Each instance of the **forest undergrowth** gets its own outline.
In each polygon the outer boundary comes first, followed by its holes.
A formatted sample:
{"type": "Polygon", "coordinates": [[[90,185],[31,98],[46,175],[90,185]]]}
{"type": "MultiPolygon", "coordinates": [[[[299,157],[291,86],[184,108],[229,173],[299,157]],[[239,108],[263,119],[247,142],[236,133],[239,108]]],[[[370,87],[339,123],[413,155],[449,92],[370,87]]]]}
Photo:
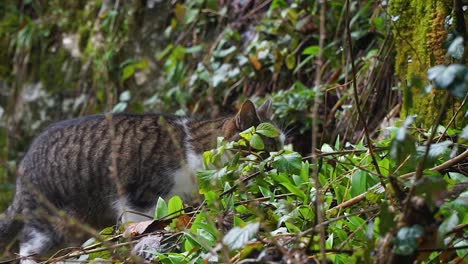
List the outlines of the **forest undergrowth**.
{"type": "MultiPolygon", "coordinates": [[[[466,37],[451,19],[461,23],[455,6],[443,24],[448,36],[443,42],[444,64],[430,65],[425,78],[408,84],[395,74],[395,56],[399,14],[390,13],[387,1],[310,1],[306,0],[230,1],[201,0],[167,3],[147,1],[5,1],[0,6],[0,189],[0,204],[3,208],[11,198],[17,163],[33,137],[48,123],[69,117],[99,112],[170,112],[183,115],[214,117],[238,109],[244,100],[251,97],[258,105],[271,98],[273,115],[279,126],[264,123],[243,132],[239,140],[230,143],[220,138],[216,148],[203,155],[205,170],[197,172],[200,200],[194,203],[176,196],[166,199],[155,197],[156,209],[146,222],[124,224],[96,231],[63,213],[64,220],[90,237],[80,248],[64,248],[41,262],[48,263],[60,261],[106,263],[129,263],[147,261],[159,263],[462,263],[468,262],[468,177],[468,150],[466,37]],[[412,97],[436,99],[438,112],[429,114],[411,103],[412,97]],[[285,147],[274,152],[264,153],[264,138],[277,138],[286,132],[285,147]],[[409,105],[426,116],[404,115],[400,109],[409,105]]],[[[13,244],[4,251],[4,259],[15,259],[13,244]]]]}

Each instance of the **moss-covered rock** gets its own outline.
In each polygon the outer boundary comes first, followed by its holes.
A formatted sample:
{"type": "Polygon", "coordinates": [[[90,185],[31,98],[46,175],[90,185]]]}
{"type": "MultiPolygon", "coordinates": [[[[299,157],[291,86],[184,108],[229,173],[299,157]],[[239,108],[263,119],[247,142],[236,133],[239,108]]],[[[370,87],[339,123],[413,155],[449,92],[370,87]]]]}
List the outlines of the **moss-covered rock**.
{"type": "MultiPolygon", "coordinates": [[[[393,28],[396,44],[396,50],[395,67],[397,76],[400,78],[403,91],[403,105],[401,114],[404,117],[415,114],[418,116],[416,120],[417,124],[426,127],[430,126],[434,121],[435,117],[440,109],[441,104],[442,92],[433,90],[430,94],[424,95],[424,88],[427,82],[426,74],[428,69],[435,65],[446,63],[446,49],[443,44],[447,41],[446,19],[452,12],[451,7],[452,1],[448,0],[394,0],[389,3],[389,11],[392,16],[394,21],[393,28]]],[[[445,116],[447,120],[451,118],[450,116],[445,116]]]]}

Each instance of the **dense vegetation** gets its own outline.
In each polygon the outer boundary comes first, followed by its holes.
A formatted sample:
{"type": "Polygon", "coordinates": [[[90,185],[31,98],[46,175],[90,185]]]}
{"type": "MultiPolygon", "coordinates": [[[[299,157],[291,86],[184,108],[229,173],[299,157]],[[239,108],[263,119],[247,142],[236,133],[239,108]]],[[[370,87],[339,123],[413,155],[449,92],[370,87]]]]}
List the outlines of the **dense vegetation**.
{"type": "Polygon", "coordinates": [[[203,201],[196,207],[186,207],[189,201],[174,197],[166,201],[159,199],[154,221],[97,231],[69,220],[92,237],[79,251],[63,250],[48,261],[74,257],[82,261],[97,259],[120,261],[139,260],[130,253],[134,244],[151,244],[146,256],[162,263],[204,263],[208,261],[227,263],[279,262],[312,263],[327,259],[335,263],[412,262],[418,259],[427,263],[468,261],[467,226],[468,125],[466,46],[466,16],[463,1],[436,1],[425,8],[439,12],[413,28],[426,39],[436,33],[439,42],[419,42],[421,38],[410,39],[408,31],[415,22],[411,10],[420,10],[421,1],[314,1],[310,0],[228,1],[201,0],[189,1],[66,1],[2,0],[0,11],[0,207],[5,208],[13,193],[16,164],[35,135],[53,121],[96,112],[140,112],[153,111],[213,117],[234,111],[248,97],[259,103],[272,98],[274,117],[288,135],[286,148],[262,157],[263,137],[278,137],[278,129],[265,123],[245,131],[238,142],[219,141],[218,148],[204,154],[206,170],[197,173],[203,201]],[[229,151],[240,145],[250,147],[249,153],[229,151]],[[223,164],[220,156],[230,154],[232,158],[223,164]]]}

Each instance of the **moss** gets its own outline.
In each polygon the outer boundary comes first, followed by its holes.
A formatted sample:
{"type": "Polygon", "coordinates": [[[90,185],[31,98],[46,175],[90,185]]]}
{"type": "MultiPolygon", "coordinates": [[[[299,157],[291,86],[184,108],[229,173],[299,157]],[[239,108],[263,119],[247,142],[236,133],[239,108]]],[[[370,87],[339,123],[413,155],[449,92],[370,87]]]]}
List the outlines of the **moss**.
{"type": "Polygon", "coordinates": [[[425,96],[422,96],[426,82],[426,74],[428,69],[437,64],[444,64],[446,51],[443,46],[443,43],[446,39],[447,33],[444,28],[445,19],[450,12],[450,0],[392,0],[389,6],[389,11],[393,17],[399,16],[398,20],[395,22],[393,31],[396,39],[396,73],[402,82],[403,94],[404,101],[402,111],[402,117],[414,114],[418,114],[417,124],[427,127],[434,121],[434,117],[440,108],[440,102],[435,98],[440,97],[440,92],[433,92],[425,96]]]}

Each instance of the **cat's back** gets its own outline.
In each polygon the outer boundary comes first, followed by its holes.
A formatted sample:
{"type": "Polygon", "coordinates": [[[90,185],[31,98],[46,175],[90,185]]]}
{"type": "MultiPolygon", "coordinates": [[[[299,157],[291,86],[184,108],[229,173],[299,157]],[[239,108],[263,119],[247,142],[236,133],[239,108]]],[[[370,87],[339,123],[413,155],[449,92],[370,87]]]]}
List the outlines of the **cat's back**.
{"type": "Polygon", "coordinates": [[[48,126],[34,139],[20,164],[21,171],[33,171],[38,173],[63,174],[76,171],[89,173],[89,170],[108,165],[111,151],[117,152],[120,156],[134,154],[133,149],[138,145],[153,145],[159,143],[170,134],[179,138],[183,132],[179,125],[181,117],[154,113],[142,114],[119,113],[110,115],[102,114],[92,115],[60,121],[48,126]]]}

